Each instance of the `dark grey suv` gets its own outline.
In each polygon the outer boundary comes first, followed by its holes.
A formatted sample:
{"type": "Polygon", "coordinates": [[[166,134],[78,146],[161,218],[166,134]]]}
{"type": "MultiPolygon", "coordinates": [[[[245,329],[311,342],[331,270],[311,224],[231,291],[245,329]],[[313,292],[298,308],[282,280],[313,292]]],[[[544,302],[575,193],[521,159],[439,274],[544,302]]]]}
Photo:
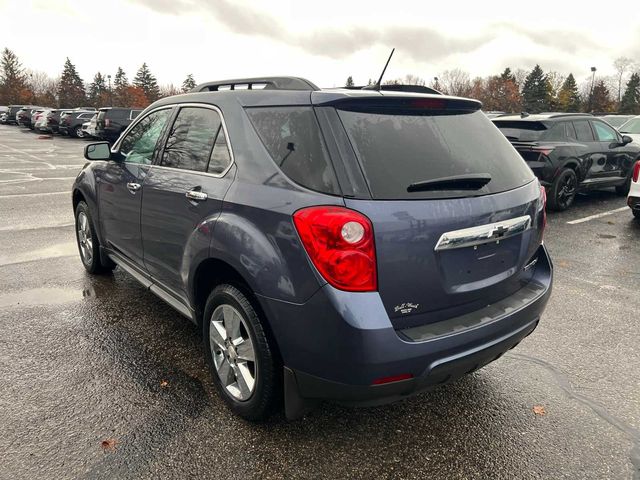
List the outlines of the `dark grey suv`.
{"type": "Polygon", "coordinates": [[[551,292],[552,265],[542,241],[546,221],[544,190],[520,156],[481,111],[478,101],[431,94],[366,90],[322,90],[303,79],[288,77],[213,82],[196,87],[195,92],[159,100],[143,111],[111,147],[105,142],[85,146],[87,162],[72,187],[78,246],[84,266],[90,273],[107,272],[119,266],[201,328],[215,386],[233,411],[250,420],[262,419],[284,402],[287,416],[295,419],[321,398],[353,405],[373,405],[397,400],[473,371],[501,356],[535,329],[551,292]]]}

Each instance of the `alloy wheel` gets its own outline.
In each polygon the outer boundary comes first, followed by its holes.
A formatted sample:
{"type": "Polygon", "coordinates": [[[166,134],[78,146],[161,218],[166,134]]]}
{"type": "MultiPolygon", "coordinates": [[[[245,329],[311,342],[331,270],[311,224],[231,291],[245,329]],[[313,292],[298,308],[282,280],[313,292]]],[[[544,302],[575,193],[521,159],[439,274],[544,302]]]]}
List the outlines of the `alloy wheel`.
{"type": "Polygon", "coordinates": [[[233,398],[240,401],[245,401],[249,399],[255,390],[257,372],[256,353],[245,320],[238,310],[229,304],[222,304],[215,309],[211,318],[209,332],[209,341],[216,371],[222,385],[233,398]]]}
{"type": "Polygon", "coordinates": [[[90,265],[93,259],[93,241],[89,221],[85,212],[81,212],[78,214],[77,225],[77,236],[80,248],[81,258],[86,265],[90,265]]]}

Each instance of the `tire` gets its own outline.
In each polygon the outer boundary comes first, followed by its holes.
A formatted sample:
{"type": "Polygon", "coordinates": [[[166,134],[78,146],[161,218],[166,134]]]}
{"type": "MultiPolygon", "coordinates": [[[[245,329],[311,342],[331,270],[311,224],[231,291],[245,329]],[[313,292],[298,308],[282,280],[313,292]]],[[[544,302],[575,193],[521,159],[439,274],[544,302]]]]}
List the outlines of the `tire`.
{"type": "Polygon", "coordinates": [[[548,202],[550,209],[557,211],[563,211],[569,208],[574,202],[577,191],[578,183],[577,176],[574,170],[567,168],[561,171],[554,181],[549,191],[548,202]]]}
{"type": "Polygon", "coordinates": [[[78,248],[81,260],[86,270],[91,274],[109,273],[115,268],[115,264],[109,260],[105,262],[102,261],[100,255],[100,245],[95,230],[92,218],[87,204],[83,201],[78,203],[75,212],[75,229],[78,248]]]}
{"type": "Polygon", "coordinates": [[[82,130],[82,126],[78,126],[73,132],[73,136],[74,136],[77,138],[84,138],[85,136],[84,132],[82,130]]]}
{"type": "Polygon", "coordinates": [[[266,419],[282,404],[282,370],[276,349],[266,333],[259,315],[247,297],[237,288],[228,284],[223,284],[216,287],[210,294],[206,303],[203,319],[203,329],[206,358],[210,368],[214,384],[219,394],[234,413],[249,421],[260,421],[266,419]]]}

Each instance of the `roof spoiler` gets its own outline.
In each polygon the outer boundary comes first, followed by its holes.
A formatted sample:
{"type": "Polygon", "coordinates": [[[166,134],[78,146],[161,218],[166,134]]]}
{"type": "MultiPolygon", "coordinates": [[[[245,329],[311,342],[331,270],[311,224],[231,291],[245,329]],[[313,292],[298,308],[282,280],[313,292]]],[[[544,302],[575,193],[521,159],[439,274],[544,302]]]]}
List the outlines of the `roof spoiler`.
{"type": "Polygon", "coordinates": [[[259,77],[255,78],[248,78],[225,80],[207,82],[197,85],[188,93],[227,90],[245,89],[288,90],[316,91],[320,89],[314,84],[308,80],[298,77],[259,77]]]}

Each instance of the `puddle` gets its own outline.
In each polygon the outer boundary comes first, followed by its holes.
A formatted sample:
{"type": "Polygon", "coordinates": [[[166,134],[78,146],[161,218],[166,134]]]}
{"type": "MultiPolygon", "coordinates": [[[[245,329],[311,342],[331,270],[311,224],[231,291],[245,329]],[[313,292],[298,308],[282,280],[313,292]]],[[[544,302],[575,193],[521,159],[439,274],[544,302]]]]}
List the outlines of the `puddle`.
{"type": "Polygon", "coordinates": [[[79,300],[86,296],[83,291],[63,288],[36,288],[22,291],[4,294],[0,294],[0,308],[12,306],[58,305],[79,300]]]}

